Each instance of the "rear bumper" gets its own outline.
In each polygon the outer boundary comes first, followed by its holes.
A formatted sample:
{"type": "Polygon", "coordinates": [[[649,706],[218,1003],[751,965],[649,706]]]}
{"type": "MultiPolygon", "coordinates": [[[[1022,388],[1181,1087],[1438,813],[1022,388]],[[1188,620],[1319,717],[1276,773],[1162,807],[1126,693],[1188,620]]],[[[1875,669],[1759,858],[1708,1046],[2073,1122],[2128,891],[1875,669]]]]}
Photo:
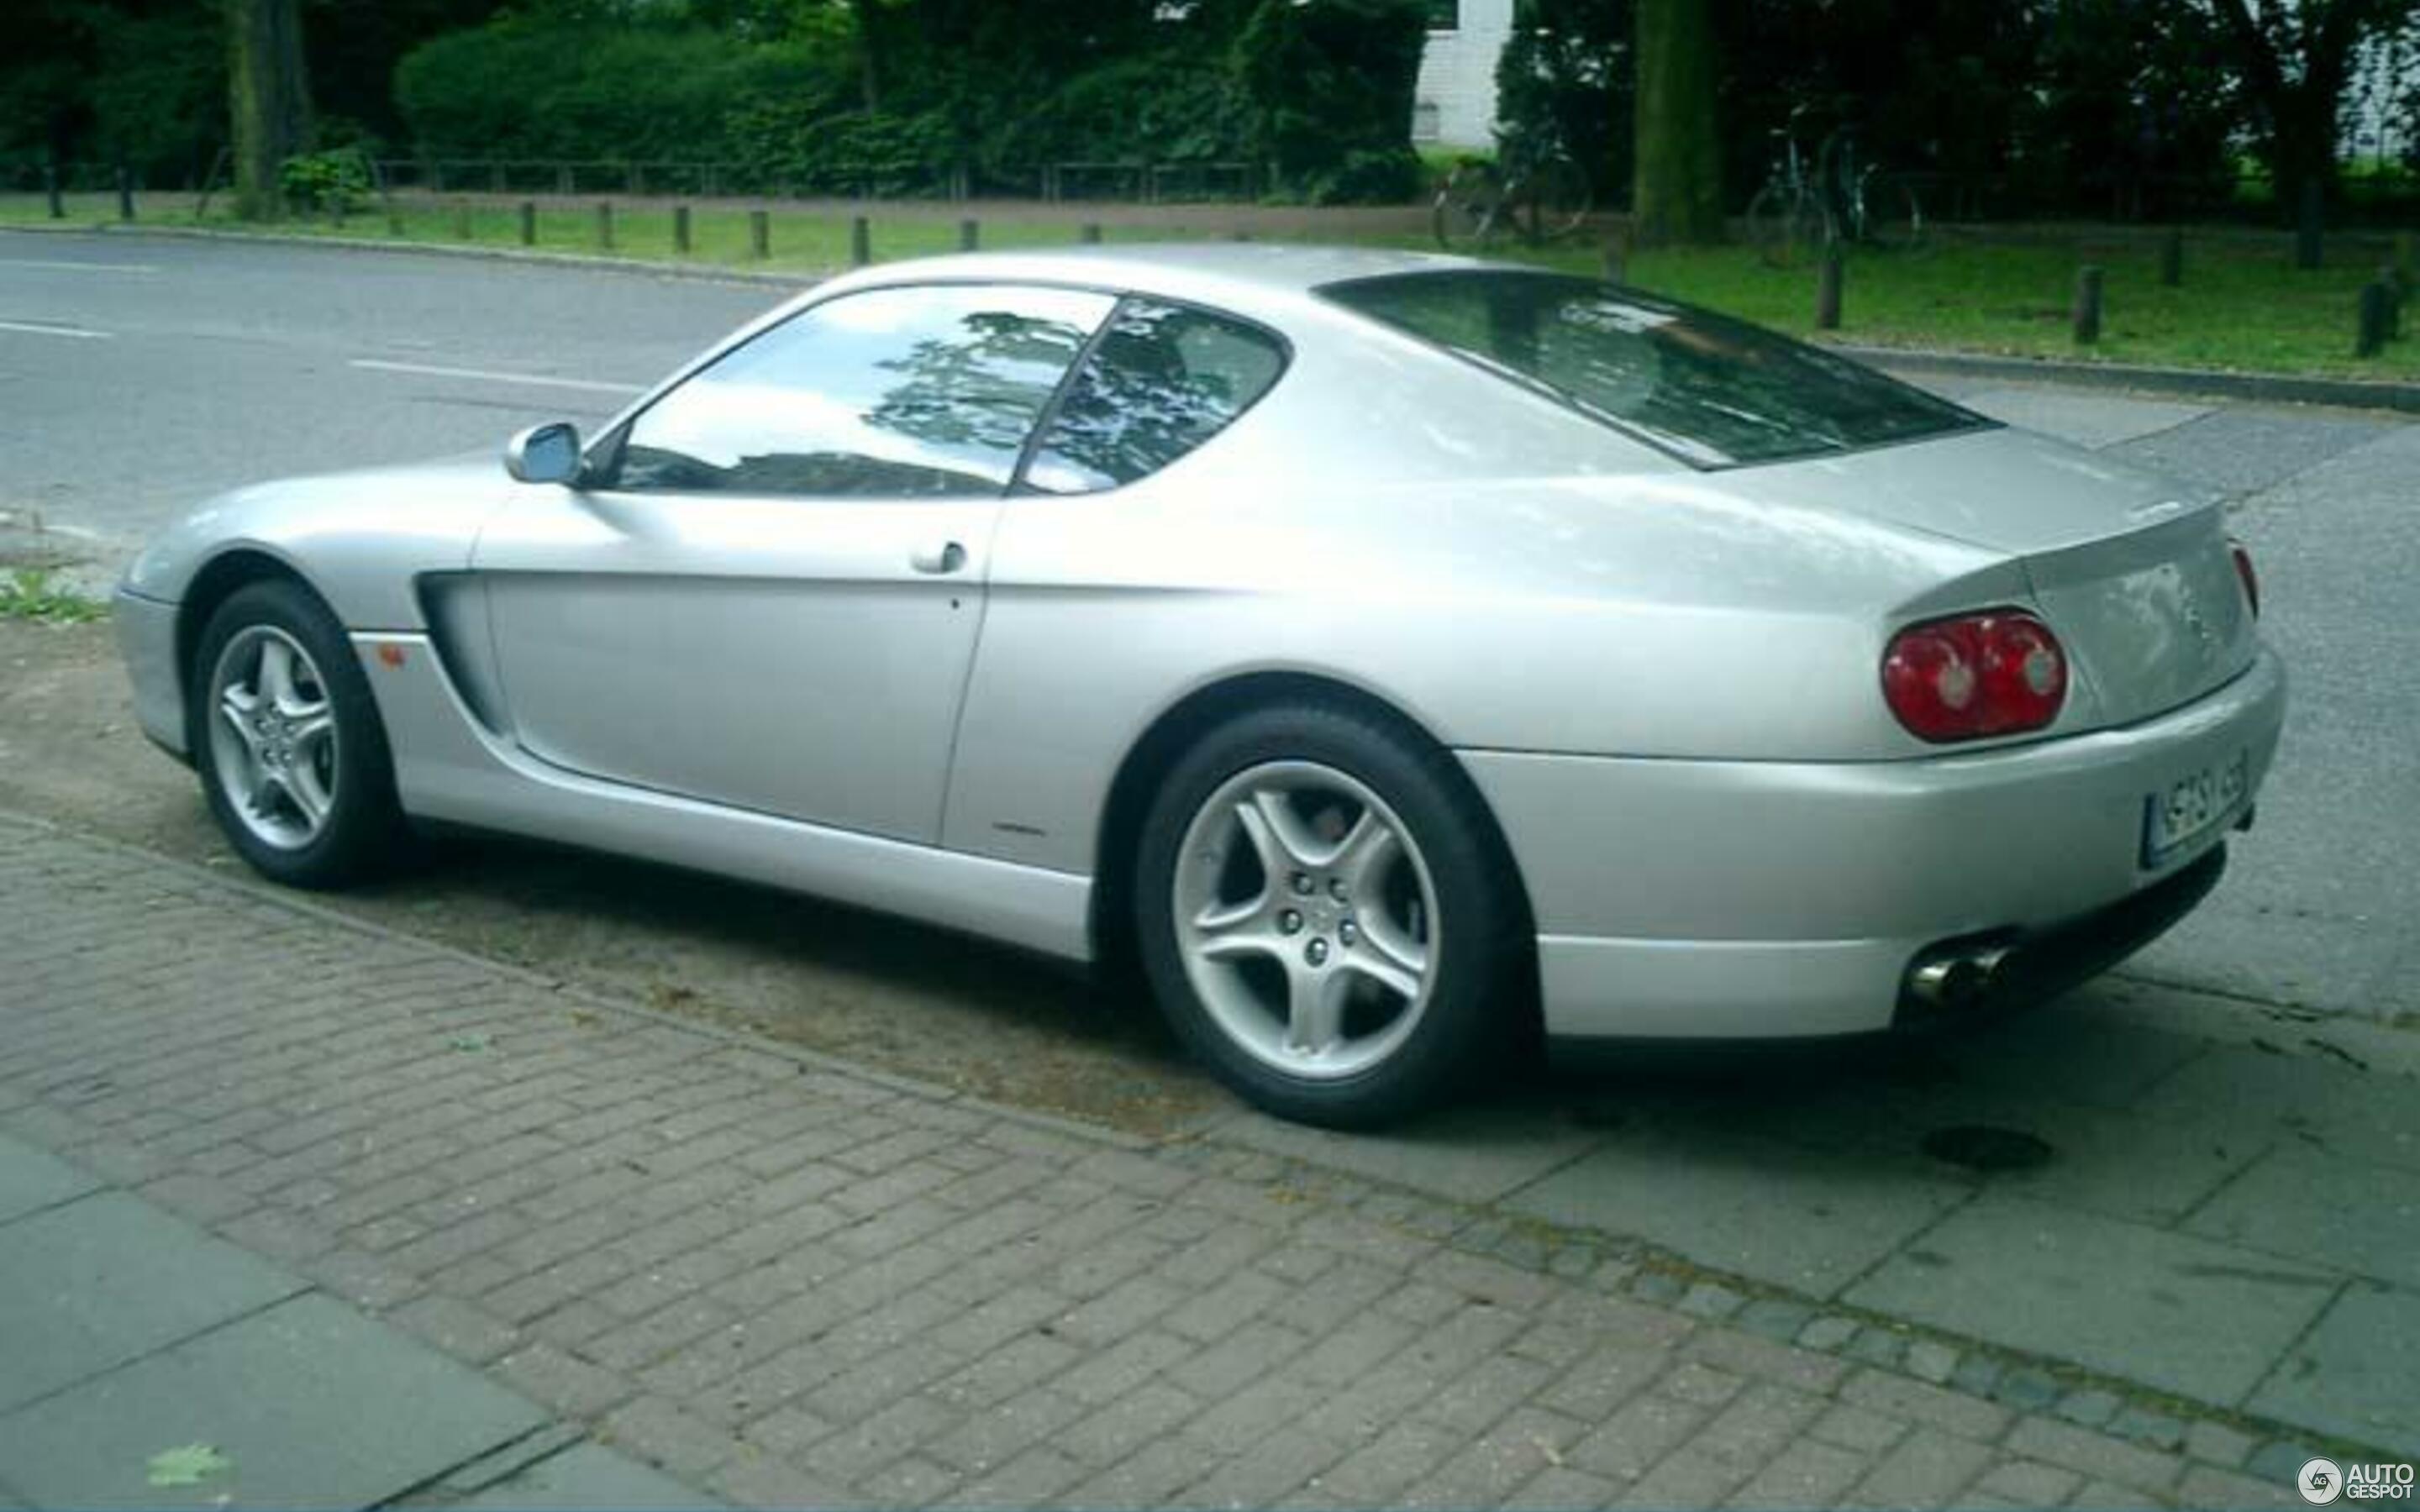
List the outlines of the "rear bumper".
{"type": "MultiPolygon", "coordinates": [[[[2197,769],[2244,756],[2247,807],[2266,775],[2282,725],[2287,687],[2281,664],[2267,651],[2244,675],[2194,703],[2136,726],[1995,750],[1900,762],[1823,764],[1649,761],[1472,751],[1461,755],[1506,831],[1535,914],[1545,1029],[1555,1037],[1772,1038],[1864,1033],[1893,1026],[1910,963],[1942,942],[1980,935],[2042,942],[2063,933],[2097,941],[2081,974],[2062,968],[2057,985],[2113,964],[2182,915],[2215,878],[2214,867],[2197,889],[2183,880],[2224,844],[2224,823],[2152,869],[2142,863],[2143,811],[2149,795],[2197,769]],[[2126,927],[2091,933],[2096,917],[2126,927]]],[[[2039,953],[1997,995],[2049,981],[2052,955],[2039,953]]]]}
{"type": "Polygon", "coordinates": [[[120,650],[131,681],[139,727],[153,743],[183,761],[191,762],[185,722],[184,691],[177,656],[177,622],[179,606],[136,594],[120,587],[113,597],[113,619],[120,650]]]}

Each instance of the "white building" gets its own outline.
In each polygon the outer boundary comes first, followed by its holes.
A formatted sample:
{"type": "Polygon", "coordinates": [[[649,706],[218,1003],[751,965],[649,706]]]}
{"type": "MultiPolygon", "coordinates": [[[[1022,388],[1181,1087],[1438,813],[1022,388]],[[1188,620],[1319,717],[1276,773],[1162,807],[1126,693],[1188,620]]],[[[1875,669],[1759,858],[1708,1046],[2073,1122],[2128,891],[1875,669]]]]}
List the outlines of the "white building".
{"type": "Polygon", "coordinates": [[[1492,148],[1497,116],[1496,73],[1498,58],[1512,33],[1514,0],[1430,0],[1432,23],[1418,78],[1411,134],[1414,144],[1492,148]]]}

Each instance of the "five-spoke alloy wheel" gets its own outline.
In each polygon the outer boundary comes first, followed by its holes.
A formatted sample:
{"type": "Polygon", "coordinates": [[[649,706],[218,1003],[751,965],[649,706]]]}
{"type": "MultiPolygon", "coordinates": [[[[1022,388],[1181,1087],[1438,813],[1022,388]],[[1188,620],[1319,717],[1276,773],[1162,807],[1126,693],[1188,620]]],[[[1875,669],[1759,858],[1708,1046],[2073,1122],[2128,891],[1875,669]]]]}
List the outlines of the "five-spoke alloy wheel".
{"type": "Polygon", "coordinates": [[[1503,986],[1520,918],[1492,837],[1448,754],[1353,709],[1311,704],[1255,710],[1212,731],[1171,774],[1144,824],[1137,894],[1142,959],[1156,995],[1181,1035],[1243,1096],[1284,1117],[1344,1127],[1381,1123],[1437,1100],[1512,1028],[1503,986]]]}
{"type": "Polygon", "coordinates": [[[1414,1032],[1428,1004],[1431,964],[1439,955],[1435,885],[1403,822],[1363,783],[1342,771],[1309,761],[1264,763],[1235,774],[1202,805],[1185,837],[1172,911],[1188,983],[1218,1028],[1237,1046],[1284,1074],[1324,1080],[1351,1076],[1378,1063],[1414,1032]]]}
{"type": "Polygon", "coordinates": [[[325,606],[298,582],[267,579],[234,592],[211,615],[195,648],[188,688],[189,744],[212,813],[235,848],[256,869],[279,882],[306,887],[332,887],[355,879],[392,860],[405,836],[384,733],[349,640],[325,606]]]}
{"type": "Polygon", "coordinates": [[[249,833],[264,843],[286,851],[305,847],[324,829],[333,812],[339,783],[339,740],[324,677],[309,655],[289,633],[271,624],[254,624],[240,629],[224,645],[210,677],[207,698],[213,767],[230,810],[249,833]]]}

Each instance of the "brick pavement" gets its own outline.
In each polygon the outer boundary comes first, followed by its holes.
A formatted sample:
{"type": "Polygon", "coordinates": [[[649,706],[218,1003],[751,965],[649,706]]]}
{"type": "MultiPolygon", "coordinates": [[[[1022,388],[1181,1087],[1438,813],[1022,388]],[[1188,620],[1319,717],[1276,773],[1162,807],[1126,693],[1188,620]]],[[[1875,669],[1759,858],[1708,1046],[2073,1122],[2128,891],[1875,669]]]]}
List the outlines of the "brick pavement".
{"type": "Polygon", "coordinates": [[[112,1178],[466,1360],[680,1479],[745,1504],[902,1505],[2286,1505],[2299,1445],[2114,1390],[2009,1389],[2042,1373],[1995,1366],[1970,1390],[1918,1379],[1935,1344],[1867,1350],[1854,1325],[1813,1350],[1785,1340],[1838,1319],[1652,1270],[1615,1242],[1509,1232],[1498,1219],[1211,1144],[1152,1149],[680,1023],[348,920],[194,869],[0,816],[0,1128],[112,1178]]]}

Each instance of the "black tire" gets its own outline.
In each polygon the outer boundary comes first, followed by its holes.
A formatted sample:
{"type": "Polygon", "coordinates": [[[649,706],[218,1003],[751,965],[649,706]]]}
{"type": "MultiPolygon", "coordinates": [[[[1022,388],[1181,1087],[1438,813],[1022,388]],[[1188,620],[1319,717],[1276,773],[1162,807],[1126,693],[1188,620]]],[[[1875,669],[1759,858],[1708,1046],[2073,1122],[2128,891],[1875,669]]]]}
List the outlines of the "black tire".
{"type": "Polygon", "coordinates": [[[393,867],[405,854],[410,836],[396,797],[390,749],[378,710],[349,636],[325,605],[298,581],[279,579],[252,582],[231,594],[209,619],[187,671],[187,722],[189,748],[214,819],[235,850],[258,872],[281,884],[306,888],[333,888],[367,879],[393,867]],[[213,726],[227,719],[214,685],[223,660],[240,639],[256,640],[265,634],[282,637],[303,653],[309,682],[332,716],[334,735],[318,781],[327,799],[325,810],[306,837],[280,844],[259,831],[260,819],[240,813],[228,785],[242,779],[225,764],[231,748],[213,726]]]}
{"type": "MultiPolygon", "coordinates": [[[[1499,839],[1451,756],[1377,717],[1340,705],[1303,702],[1242,713],[1206,734],[1178,762],[1158,789],[1140,828],[1135,902],[1138,954],[1156,1000],[1177,1035],[1227,1085],[1250,1103],[1280,1118],[1336,1128],[1369,1129],[1440,1104],[1515,1042],[1528,1017],[1516,996],[1526,943],[1516,879],[1499,839]],[[1204,951],[1189,960],[1179,929],[1179,858],[1189,856],[1206,872],[1233,867],[1233,857],[1202,850],[1196,824],[1223,824],[1224,795],[1273,770],[1340,775],[1378,800],[1359,811],[1403,832],[1387,868],[1397,882],[1424,881],[1433,914],[1412,913],[1425,990],[1394,1010],[1407,1014],[1359,1041],[1389,1045],[1373,1063],[1343,1072],[1292,1074],[1272,1062],[1284,1057],[1231,1030],[1197,984],[1193,969],[1212,970],[1204,951]]],[[[1272,874],[1252,890],[1279,903],[1319,904],[1322,918],[1295,926],[1332,957],[1340,995],[1335,1046],[1343,1050],[1348,1020],[1388,1017],[1382,991],[1364,992],[1348,953],[1376,950],[1382,932],[1404,938],[1372,895],[1329,906],[1324,888],[1291,898],[1272,874]],[[1358,944],[1352,923],[1362,908],[1358,944]]],[[[1288,961],[1266,968],[1291,978],[1295,966],[1288,961]]]]}

